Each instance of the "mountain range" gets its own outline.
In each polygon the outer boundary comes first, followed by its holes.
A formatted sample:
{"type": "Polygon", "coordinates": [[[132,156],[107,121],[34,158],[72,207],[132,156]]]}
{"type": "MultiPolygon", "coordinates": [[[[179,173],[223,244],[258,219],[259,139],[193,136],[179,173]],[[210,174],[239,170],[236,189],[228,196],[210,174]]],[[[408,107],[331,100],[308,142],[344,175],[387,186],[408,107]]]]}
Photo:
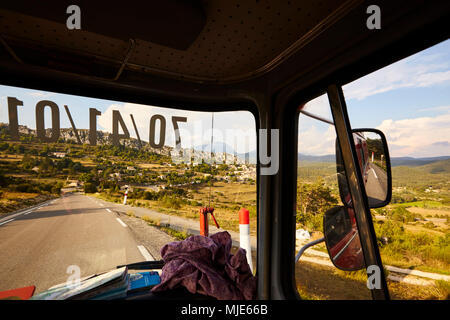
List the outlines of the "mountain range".
{"type": "MultiPolygon", "coordinates": [[[[422,157],[418,158],[412,157],[391,157],[391,167],[402,166],[409,166],[413,167],[417,166],[421,166],[434,163],[439,161],[446,160],[450,159],[450,156],[440,156],[436,157],[422,157]]],[[[298,153],[297,161],[318,162],[335,162],[335,154],[321,155],[311,155],[300,153],[298,153]]],[[[212,151],[215,152],[221,153],[225,151],[229,154],[234,154],[234,150],[231,146],[226,144],[222,142],[214,142],[213,145],[212,151]]],[[[250,163],[256,163],[257,153],[255,149],[247,153],[236,153],[236,156],[240,159],[244,161],[247,155],[250,163]]],[[[194,147],[195,150],[198,151],[210,152],[210,144],[205,144],[194,147]]]]}

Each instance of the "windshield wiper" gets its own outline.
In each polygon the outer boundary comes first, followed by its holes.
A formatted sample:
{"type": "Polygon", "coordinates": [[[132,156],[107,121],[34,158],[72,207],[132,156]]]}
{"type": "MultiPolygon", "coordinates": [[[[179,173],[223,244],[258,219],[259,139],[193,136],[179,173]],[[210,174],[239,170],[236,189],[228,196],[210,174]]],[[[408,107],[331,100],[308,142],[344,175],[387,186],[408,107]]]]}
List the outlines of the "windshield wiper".
{"type": "Polygon", "coordinates": [[[120,265],[115,268],[128,267],[128,269],[140,270],[149,269],[162,269],[163,265],[164,267],[164,262],[163,260],[160,260],[156,261],[146,261],[124,265],[120,265]]]}

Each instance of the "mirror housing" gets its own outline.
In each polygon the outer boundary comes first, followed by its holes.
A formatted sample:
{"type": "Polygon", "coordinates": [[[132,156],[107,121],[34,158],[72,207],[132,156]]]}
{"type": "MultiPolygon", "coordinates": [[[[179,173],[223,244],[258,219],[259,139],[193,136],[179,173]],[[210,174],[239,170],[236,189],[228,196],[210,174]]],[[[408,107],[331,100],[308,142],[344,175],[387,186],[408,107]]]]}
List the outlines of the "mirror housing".
{"type": "Polygon", "coordinates": [[[365,267],[364,257],[354,214],[353,209],[342,206],[338,206],[329,210],[324,214],[323,223],[323,228],[325,241],[328,253],[333,264],[339,269],[346,271],[356,271],[365,267]]]}
{"type": "MultiPolygon", "coordinates": [[[[378,208],[383,207],[390,203],[392,195],[392,182],[390,158],[387,144],[385,136],[382,131],[375,129],[354,129],[352,132],[358,160],[359,167],[364,183],[368,200],[369,208],[378,208]]],[[[352,202],[345,173],[345,168],[343,162],[339,145],[336,140],[336,158],[337,176],[341,200],[344,205],[348,207],[352,207],[352,202]]]]}

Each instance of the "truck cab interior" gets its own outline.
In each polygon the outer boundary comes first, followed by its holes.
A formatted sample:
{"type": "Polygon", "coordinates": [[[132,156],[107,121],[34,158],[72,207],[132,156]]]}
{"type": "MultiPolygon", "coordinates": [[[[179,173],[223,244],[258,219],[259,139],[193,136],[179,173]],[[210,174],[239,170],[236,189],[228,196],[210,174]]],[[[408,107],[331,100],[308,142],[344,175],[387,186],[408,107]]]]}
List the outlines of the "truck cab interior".
{"type": "MultiPolygon", "coordinates": [[[[119,2],[77,1],[81,10],[81,28],[68,29],[70,12],[66,11],[73,1],[41,1],[2,1],[0,7],[0,84],[73,95],[194,111],[220,112],[247,111],[254,115],[256,129],[278,130],[278,170],[272,174],[260,174],[272,165],[257,160],[256,190],[257,226],[257,250],[256,255],[257,299],[270,300],[285,300],[300,299],[295,282],[295,246],[297,191],[298,114],[304,104],[322,94],[327,93],[340,147],[343,173],[348,184],[354,211],[353,225],[358,231],[366,266],[375,265],[383,269],[364,183],[364,173],[360,168],[342,86],[397,61],[448,39],[449,35],[450,1],[377,1],[381,16],[381,26],[370,28],[373,11],[367,11],[372,2],[356,0],[302,1],[156,0],[119,2]]],[[[389,299],[389,293],[383,276],[382,286],[371,290],[372,299],[389,299]]],[[[270,143],[255,132],[259,151],[262,143],[270,143]]],[[[181,298],[177,295],[165,297],[171,299],[181,298]]]]}

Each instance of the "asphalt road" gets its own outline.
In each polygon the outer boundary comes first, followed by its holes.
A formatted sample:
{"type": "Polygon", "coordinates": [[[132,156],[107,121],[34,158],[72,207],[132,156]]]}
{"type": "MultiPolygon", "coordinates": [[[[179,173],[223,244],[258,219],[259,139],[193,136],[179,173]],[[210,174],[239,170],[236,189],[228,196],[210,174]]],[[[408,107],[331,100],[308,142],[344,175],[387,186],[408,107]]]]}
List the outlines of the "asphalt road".
{"type": "Polygon", "coordinates": [[[374,163],[370,163],[369,166],[367,182],[365,186],[367,195],[369,199],[369,204],[376,204],[385,201],[387,193],[387,176],[386,172],[374,163]]]}
{"type": "Polygon", "coordinates": [[[0,221],[0,291],[31,285],[36,285],[36,292],[41,292],[56,284],[66,282],[77,268],[69,266],[78,266],[82,277],[111,270],[120,265],[153,259],[144,248],[136,241],[130,229],[113,211],[108,208],[108,204],[101,203],[95,199],[82,195],[73,194],[62,197],[32,211],[26,211],[22,214],[5,218],[0,221]]]}

